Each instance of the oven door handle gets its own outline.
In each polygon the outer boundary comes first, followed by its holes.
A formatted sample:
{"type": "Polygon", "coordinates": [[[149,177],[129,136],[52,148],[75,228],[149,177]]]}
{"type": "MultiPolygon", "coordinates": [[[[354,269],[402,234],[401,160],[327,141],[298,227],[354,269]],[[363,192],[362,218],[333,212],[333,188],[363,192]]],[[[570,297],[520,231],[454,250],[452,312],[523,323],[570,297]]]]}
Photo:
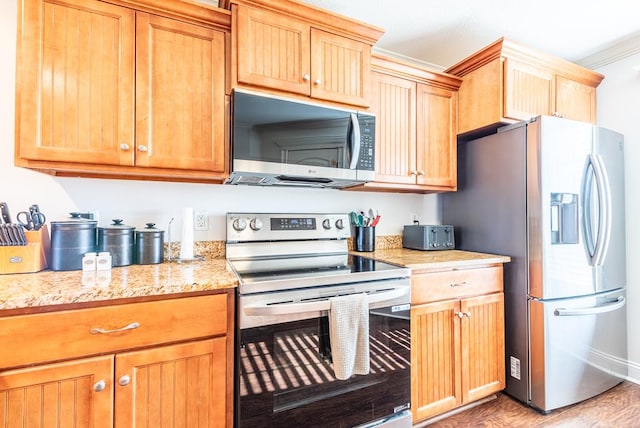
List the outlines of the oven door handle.
{"type": "MultiPolygon", "coordinates": [[[[330,310],[330,301],[328,296],[326,299],[309,302],[300,302],[273,304],[249,305],[243,307],[244,311],[247,316],[268,316],[296,314],[310,312],[326,311],[330,310]]],[[[396,299],[408,295],[411,287],[403,287],[374,293],[368,293],[369,304],[377,304],[396,299]]]]}

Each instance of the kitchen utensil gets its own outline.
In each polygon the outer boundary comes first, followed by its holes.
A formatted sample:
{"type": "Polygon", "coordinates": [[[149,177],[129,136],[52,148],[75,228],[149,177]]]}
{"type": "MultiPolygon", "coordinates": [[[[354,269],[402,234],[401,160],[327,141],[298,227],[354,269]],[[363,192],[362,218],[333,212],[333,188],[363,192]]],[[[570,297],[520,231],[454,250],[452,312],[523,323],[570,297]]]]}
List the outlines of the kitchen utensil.
{"type": "Polygon", "coordinates": [[[355,228],[355,247],[356,251],[360,251],[371,252],[375,250],[375,228],[368,226],[360,226],[355,228]]]}
{"type": "Polygon", "coordinates": [[[122,219],[114,219],[111,225],[104,227],[99,227],[97,233],[97,246],[98,252],[107,252],[111,253],[113,267],[130,265],[133,263],[134,245],[134,227],[125,225],[122,219]]]}
{"type": "Polygon", "coordinates": [[[70,219],[65,221],[53,221],[50,223],[51,227],[51,269],[55,271],[82,270],[82,258],[86,252],[96,252],[96,235],[97,221],[93,220],[79,219],[70,219]]]}
{"type": "Polygon", "coordinates": [[[373,220],[371,224],[372,227],[376,227],[378,223],[380,220],[381,217],[378,213],[375,218],[373,220]]]}
{"type": "Polygon", "coordinates": [[[29,206],[29,211],[20,211],[17,215],[17,221],[27,230],[33,230],[37,231],[43,226],[46,221],[46,217],[43,213],[39,211],[39,208],[37,204],[29,206]]]}
{"type": "Polygon", "coordinates": [[[0,202],[0,215],[3,221],[7,224],[8,224],[12,223],[9,211],[8,204],[5,202],[0,202]]]}
{"type": "Polygon", "coordinates": [[[164,260],[164,231],[157,229],[154,223],[147,223],[145,229],[135,231],[135,254],[136,263],[141,265],[162,263],[164,260]]]}

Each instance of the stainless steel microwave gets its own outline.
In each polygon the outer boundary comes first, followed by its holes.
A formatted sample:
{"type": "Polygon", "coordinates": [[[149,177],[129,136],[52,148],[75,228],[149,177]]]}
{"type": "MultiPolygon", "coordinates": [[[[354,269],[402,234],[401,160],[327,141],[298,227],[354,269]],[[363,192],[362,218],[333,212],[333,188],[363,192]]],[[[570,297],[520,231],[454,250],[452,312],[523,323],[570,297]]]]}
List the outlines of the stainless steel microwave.
{"type": "Polygon", "coordinates": [[[232,173],[225,183],[270,186],[302,186],[340,188],[358,185],[374,179],[375,172],[375,116],[371,114],[292,100],[250,92],[235,90],[232,96],[232,173]]]}

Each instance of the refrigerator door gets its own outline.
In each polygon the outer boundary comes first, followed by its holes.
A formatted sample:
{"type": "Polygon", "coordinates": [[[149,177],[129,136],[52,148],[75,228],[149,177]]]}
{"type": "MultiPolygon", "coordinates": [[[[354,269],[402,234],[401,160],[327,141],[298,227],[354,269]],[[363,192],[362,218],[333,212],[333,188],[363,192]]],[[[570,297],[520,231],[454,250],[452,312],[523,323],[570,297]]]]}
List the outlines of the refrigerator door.
{"type": "MultiPolygon", "coordinates": [[[[594,152],[594,128],[591,124],[552,117],[542,116],[527,126],[527,147],[528,159],[527,168],[529,248],[529,266],[530,272],[529,295],[543,300],[588,295],[601,291],[618,288],[624,285],[618,282],[610,287],[598,281],[598,270],[608,251],[612,256],[608,259],[614,264],[613,253],[624,254],[624,248],[617,248],[622,241],[611,242],[609,232],[614,213],[609,195],[619,190],[613,189],[606,173],[621,159],[594,152]]],[[[610,151],[608,143],[602,143],[610,151]]]]}
{"type": "Polygon", "coordinates": [[[603,186],[606,186],[601,193],[596,186],[592,186],[592,193],[586,197],[587,201],[592,200],[591,204],[586,203],[585,214],[589,209],[591,214],[586,214],[584,223],[585,231],[585,237],[594,239],[586,244],[594,244],[595,253],[593,266],[596,292],[626,287],[625,209],[624,164],[624,136],[616,132],[604,128],[596,127],[594,131],[594,144],[592,157],[595,161],[598,174],[602,175],[603,186]],[[604,219],[599,218],[598,213],[605,213],[604,219]],[[598,192],[603,195],[599,197],[598,192]]]}
{"type": "Polygon", "coordinates": [[[626,311],[625,290],[617,290],[592,296],[550,301],[549,302],[530,300],[530,373],[531,379],[530,404],[544,412],[578,402],[594,396],[620,383],[627,374],[626,311]]]}

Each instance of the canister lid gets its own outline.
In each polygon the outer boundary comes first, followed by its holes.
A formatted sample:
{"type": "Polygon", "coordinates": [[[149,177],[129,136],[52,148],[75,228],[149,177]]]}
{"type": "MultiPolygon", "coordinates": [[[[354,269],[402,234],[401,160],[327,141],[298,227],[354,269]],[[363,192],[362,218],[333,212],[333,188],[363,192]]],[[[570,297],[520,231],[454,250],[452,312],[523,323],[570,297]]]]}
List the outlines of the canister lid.
{"type": "Polygon", "coordinates": [[[135,231],[136,235],[145,236],[162,236],[164,233],[164,231],[156,228],[154,223],[146,223],[146,227],[143,229],[139,229],[135,231]]]}
{"type": "Polygon", "coordinates": [[[111,231],[132,231],[135,229],[133,226],[129,226],[122,223],[124,221],[121,219],[112,219],[113,223],[110,225],[97,228],[100,230],[111,231]]]}

